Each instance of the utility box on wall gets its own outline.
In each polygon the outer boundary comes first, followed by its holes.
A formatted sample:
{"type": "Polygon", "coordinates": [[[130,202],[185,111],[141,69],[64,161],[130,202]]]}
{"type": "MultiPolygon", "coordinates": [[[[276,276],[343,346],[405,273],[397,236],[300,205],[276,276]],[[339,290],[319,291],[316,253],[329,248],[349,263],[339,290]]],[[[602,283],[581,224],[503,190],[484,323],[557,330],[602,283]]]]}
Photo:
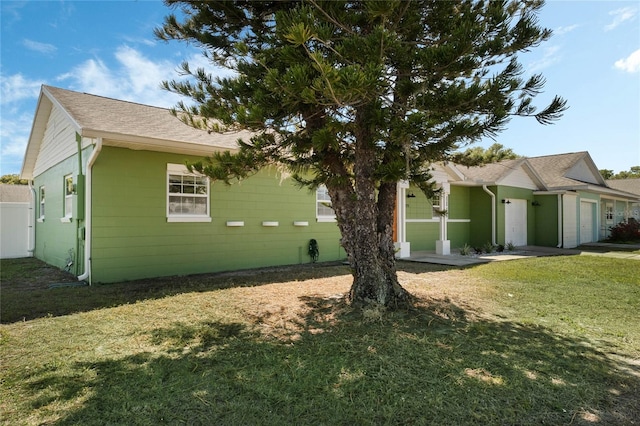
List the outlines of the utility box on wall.
{"type": "Polygon", "coordinates": [[[74,215],[77,220],[84,220],[85,204],[85,176],[80,174],[76,176],[76,193],[74,199],[75,206],[74,207],[75,215],[74,215]]]}

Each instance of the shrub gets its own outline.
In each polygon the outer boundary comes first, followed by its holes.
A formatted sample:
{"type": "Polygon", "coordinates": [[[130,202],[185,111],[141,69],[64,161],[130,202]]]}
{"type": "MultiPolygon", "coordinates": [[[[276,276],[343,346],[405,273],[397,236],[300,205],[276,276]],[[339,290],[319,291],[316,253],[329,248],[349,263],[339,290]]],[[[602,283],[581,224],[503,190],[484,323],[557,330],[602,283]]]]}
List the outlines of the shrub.
{"type": "Polygon", "coordinates": [[[623,242],[640,241],[640,224],[635,218],[630,218],[625,221],[619,223],[613,227],[610,228],[611,233],[609,239],[609,240],[623,242]]]}
{"type": "Polygon", "coordinates": [[[509,251],[513,251],[515,249],[515,245],[510,241],[511,242],[507,242],[506,247],[507,250],[509,251]]]}
{"type": "Polygon", "coordinates": [[[504,252],[505,248],[504,245],[500,244],[496,247],[496,251],[502,253],[500,252],[504,252]]]}
{"type": "Polygon", "coordinates": [[[471,246],[466,243],[459,249],[460,255],[466,256],[470,255],[473,249],[471,246]]]}
{"type": "Polygon", "coordinates": [[[490,242],[486,242],[483,246],[483,251],[486,253],[491,253],[494,251],[494,247],[492,243],[490,242]]]}

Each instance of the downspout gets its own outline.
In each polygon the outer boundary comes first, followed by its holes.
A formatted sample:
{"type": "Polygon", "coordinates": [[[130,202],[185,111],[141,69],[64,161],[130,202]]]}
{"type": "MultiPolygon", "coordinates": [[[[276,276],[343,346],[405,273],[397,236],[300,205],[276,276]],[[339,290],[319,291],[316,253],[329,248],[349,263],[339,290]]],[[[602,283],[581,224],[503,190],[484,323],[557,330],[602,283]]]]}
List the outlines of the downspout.
{"type": "Polygon", "coordinates": [[[492,243],[495,247],[496,243],[496,198],[495,194],[490,191],[485,184],[484,186],[483,184],[482,188],[486,193],[490,195],[491,199],[491,204],[492,210],[491,208],[492,214],[491,212],[492,218],[492,243]]]}
{"type": "Polygon", "coordinates": [[[563,244],[563,198],[562,194],[558,194],[558,243],[557,248],[562,248],[563,244]]]}
{"type": "Polygon", "coordinates": [[[29,210],[32,212],[29,216],[28,231],[28,249],[29,257],[35,257],[35,238],[36,210],[36,203],[37,195],[33,186],[33,180],[29,180],[28,184],[30,192],[30,199],[29,210]]]}
{"type": "MultiPolygon", "coordinates": [[[[76,180],[76,197],[78,197],[77,193],[77,189],[79,186],[79,177],[82,176],[82,137],[76,132],[76,139],[78,151],[78,177],[76,180]]],[[[80,220],[75,220],[76,226],[76,238],[75,236],[76,246],[75,250],[76,256],[76,265],[78,265],[80,242],[80,237],[79,233],[80,227],[80,220]]],[[[76,269],[76,273],[79,271],[76,269]]]]}
{"type": "Polygon", "coordinates": [[[89,285],[91,285],[91,244],[92,240],[91,236],[92,232],[92,213],[91,209],[92,201],[92,168],[102,148],[102,138],[98,138],[94,148],[87,162],[86,171],[86,178],[85,185],[86,189],[85,200],[85,229],[84,266],[85,270],[84,273],[77,277],[79,281],[89,280],[89,285]]]}

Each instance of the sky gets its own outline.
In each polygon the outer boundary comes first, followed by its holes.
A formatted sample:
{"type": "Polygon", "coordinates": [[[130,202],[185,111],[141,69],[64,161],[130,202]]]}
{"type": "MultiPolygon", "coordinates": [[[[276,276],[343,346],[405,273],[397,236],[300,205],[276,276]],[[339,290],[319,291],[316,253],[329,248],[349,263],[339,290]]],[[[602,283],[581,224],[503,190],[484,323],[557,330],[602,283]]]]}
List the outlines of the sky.
{"type": "MultiPolygon", "coordinates": [[[[41,84],[167,108],[181,100],[177,96],[160,88],[161,81],[179,79],[178,66],[186,60],[194,67],[209,66],[196,46],[175,42],[165,43],[154,38],[153,31],[172,10],[159,1],[106,1],[14,1],[0,0],[0,175],[20,173],[41,84]]],[[[584,1],[550,0],[539,14],[539,24],[555,31],[550,40],[520,56],[526,75],[541,73],[546,77],[545,92],[536,98],[535,104],[543,108],[557,94],[568,100],[569,109],[558,123],[547,126],[540,125],[532,118],[515,117],[495,140],[484,140],[476,144],[485,148],[496,142],[520,155],[530,157],[588,150],[598,168],[621,172],[640,165],[640,1],[584,1]]]]}

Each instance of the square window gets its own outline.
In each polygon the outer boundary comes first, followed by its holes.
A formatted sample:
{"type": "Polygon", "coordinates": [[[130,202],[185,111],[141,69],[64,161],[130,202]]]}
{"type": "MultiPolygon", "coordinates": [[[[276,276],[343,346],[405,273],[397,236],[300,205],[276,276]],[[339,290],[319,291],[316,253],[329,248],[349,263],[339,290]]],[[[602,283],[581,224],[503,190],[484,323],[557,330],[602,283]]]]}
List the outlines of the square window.
{"type": "Polygon", "coordinates": [[[316,215],[318,221],[335,221],[335,212],[332,207],[332,203],[327,188],[323,185],[318,187],[316,191],[316,215]]]}
{"type": "Polygon", "coordinates": [[[172,164],[167,164],[167,220],[170,222],[200,222],[211,221],[209,209],[209,180],[206,176],[202,176],[194,173],[190,173],[186,167],[182,165],[172,164]]]}

